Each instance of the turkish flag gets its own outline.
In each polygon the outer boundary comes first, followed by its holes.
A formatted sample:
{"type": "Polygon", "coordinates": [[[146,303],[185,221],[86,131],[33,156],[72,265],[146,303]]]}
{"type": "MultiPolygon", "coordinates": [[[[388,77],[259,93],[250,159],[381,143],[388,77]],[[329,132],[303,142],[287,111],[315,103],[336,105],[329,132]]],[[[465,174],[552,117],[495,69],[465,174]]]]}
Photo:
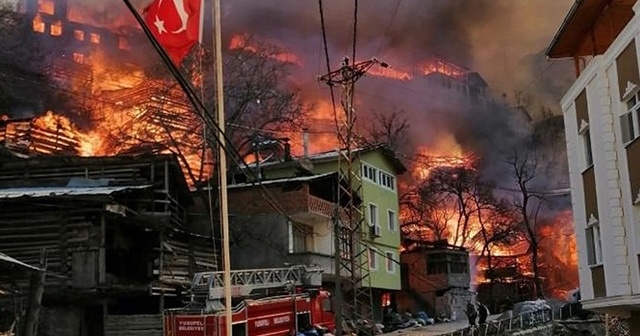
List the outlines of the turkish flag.
{"type": "Polygon", "coordinates": [[[183,59],[189,52],[195,43],[201,41],[202,13],[202,0],[153,0],[145,9],[143,13],[145,22],[157,40],[167,53],[176,65],[180,65],[183,59]]]}

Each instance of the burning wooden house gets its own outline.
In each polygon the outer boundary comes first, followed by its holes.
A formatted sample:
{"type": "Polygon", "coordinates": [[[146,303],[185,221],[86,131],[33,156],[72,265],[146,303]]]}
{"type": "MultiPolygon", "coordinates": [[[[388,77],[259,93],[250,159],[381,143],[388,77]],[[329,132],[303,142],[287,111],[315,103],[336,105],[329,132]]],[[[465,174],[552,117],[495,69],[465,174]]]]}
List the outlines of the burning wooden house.
{"type": "MultiPolygon", "coordinates": [[[[182,305],[182,292],[189,287],[192,274],[197,271],[217,269],[217,259],[210,236],[195,234],[206,230],[189,225],[185,208],[194,203],[175,156],[170,155],[150,156],[88,157],[68,157],[56,156],[3,160],[0,178],[0,250],[27,264],[38,264],[42,252],[46,257],[46,276],[40,321],[40,335],[112,335],[133,334],[144,328],[144,335],[159,335],[162,329],[160,316],[164,308],[182,305]]],[[[18,280],[9,284],[18,292],[28,292],[27,282],[18,280]]]]}
{"type": "Polygon", "coordinates": [[[81,154],[82,148],[83,135],[76,131],[68,119],[61,116],[57,116],[50,112],[44,115],[39,117],[27,119],[17,119],[0,121],[0,146],[4,148],[7,152],[20,157],[26,157],[36,155],[48,155],[52,154],[65,155],[77,155],[81,154]]]}

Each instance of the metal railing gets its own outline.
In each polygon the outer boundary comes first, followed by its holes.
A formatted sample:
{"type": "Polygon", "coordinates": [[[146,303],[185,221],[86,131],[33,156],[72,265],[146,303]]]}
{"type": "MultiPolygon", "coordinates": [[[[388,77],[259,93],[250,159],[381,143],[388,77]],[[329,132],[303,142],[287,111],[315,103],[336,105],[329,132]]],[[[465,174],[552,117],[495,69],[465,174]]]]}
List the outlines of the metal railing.
{"type": "Polygon", "coordinates": [[[554,321],[565,320],[577,314],[581,309],[579,303],[571,303],[559,308],[547,308],[525,313],[509,318],[498,320],[490,321],[481,325],[471,326],[462,329],[447,333],[441,334],[441,336],[480,336],[499,335],[507,331],[524,330],[544,325],[554,321]]]}

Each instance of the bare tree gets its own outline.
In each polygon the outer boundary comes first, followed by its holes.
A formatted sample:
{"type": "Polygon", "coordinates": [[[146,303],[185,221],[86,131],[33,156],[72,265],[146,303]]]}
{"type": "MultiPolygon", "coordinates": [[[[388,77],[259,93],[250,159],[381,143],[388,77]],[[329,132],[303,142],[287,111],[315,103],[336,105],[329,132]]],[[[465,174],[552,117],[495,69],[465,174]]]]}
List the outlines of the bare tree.
{"type": "Polygon", "coordinates": [[[534,281],[534,297],[544,297],[540,268],[539,257],[540,240],[539,227],[539,218],[544,199],[542,195],[533,191],[531,185],[537,174],[538,162],[534,151],[528,147],[523,149],[514,149],[512,156],[507,160],[512,169],[513,176],[517,186],[518,193],[514,197],[513,202],[520,224],[520,228],[529,244],[528,252],[531,256],[532,270],[534,281]]]}
{"type": "Polygon", "coordinates": [[[503,200],[498,200],[493,194],[493,188],[486,184],[482,184],[473,194],[473,198],[477,211],[476,216],[479,226],[479,230],[472,239],[473,244],[481,249],[480,256],[486,259],[486,268],[485,277],[491,283],[489,297],[494,299],[494,284],[497,278],[495,271],[498,265],[493,260],[495,249],[509,246],[513,242],[518,239],[519,233],[518,223],[514,220],[512,208],[503,200]]]}
{"type": "MultiPolygon", "coordinates": [[[[149,103],[112,105],[102,106],[111,121],[102,125],[109,129],[101,133],[107,135],[110,149],[118,153],[147,152],[155,153],[170,152],[176,155],[192,185],[197,185],[205,176],[204,172],[213,159],[210,149],[217,145],[214,135],[215,130],[208,130],[204,140],[203,122],[190,106],[176,82],[171,79],[163,66],[157,65],[146,69],[149,78],[139,87],[128,89],[136,97],[147,88],[156,88],[146,93],[154,96],[149,103]],[[116,115],[122,116],[122,122],[118,124],[116,115]]],[[[230,164],[247,156],[251,150],[251,141],[256,134],[286,131],[294,132],[305,120],[306,110],[298,95],[297,89],[287,81],[290,64],[277,59],[280,50],[268,44],[248,39],[246,45],[228,51],[224,58],[225,84],[226,132],[232,146],[238,149],[240,155],[229,160],[230,164]]],[[[210,72],[213,61],[210,54],[201,49],[192,53],[186,61],[183,70],[193,80],[195,90],[203,97],[209,113],[214,113],[214,81],[203,80],[210,72]]],[[[102,92],[108,98],[109,92],[102,92]]]]}
{"type": "Polygon", "coordinates": [[[455,211],[447,206],[447,200],[432,189],[419,187],[402,195],[400,199],[400,205],[403,215],[401,229],[404,236],[410,239],[422,241],[433,241],[446,240],[448,235],[448,222],[453,219],[455,215],[455,211]]]}
{"type": "MultiPolygon", "coordinates": [[[[294,65],[282,56],[287,54],[284,50],[274,45],[257,39],[251,36],[245,36],[241,43],[232,49],[227,51],[224,57],[225,85],[225,111],[227,127],[227,133],[240,153],[242,158],[251,152],[250,144],[257,134],[262,135],[296,133],[300,132],[308,116],[309,107],[304,104],[299,94],[299,90],[290,77],[290,71],[294,65]]],[[[204,92],[214,92],[214,83],[204,81],[204,92]]],[[[208,94],[208,106],[214,106],[214,94],[208,94]]],[[[210,60],[209,56],[204,60],[210,60]]]]}
{"type": "Polygon", "coordinates": [[[408,131],[410,127],[408,119],[402,110],[395,109],[388,113],[384,113],[374,112],[371,124],[369,128],[365,129],[366,133],[364,140],[366,143],[373,144],[382,144],[394,151],[407,148],[408,131]]]}

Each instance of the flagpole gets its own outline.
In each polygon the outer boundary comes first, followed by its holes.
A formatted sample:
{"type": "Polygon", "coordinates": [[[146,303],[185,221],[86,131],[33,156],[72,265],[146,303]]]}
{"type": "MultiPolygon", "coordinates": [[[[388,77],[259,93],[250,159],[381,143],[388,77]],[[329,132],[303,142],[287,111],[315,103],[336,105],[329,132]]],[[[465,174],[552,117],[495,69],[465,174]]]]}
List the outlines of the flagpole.
{"type": "Polygon", "coordinates": [[[225,286],[224,290],[225,302],[226,330],[226,336],[232,336],[231,278],[230,271],[231,271],[229,237],[228,205],[227,192],[226,155],[224,150],[225,142],[224,134],[225,130],[224,96],[223,79],[222,54],[221,17],[220,0],[214,0],[212,9],[213,13],[213,25],[214,39],[215,61],[216,93],[218,129],[220,137],[218,155],[219,177],[220,207],[220,221],[222,228],[224,280],[225,286]]]}
{"type": "MultiPolygon", "coordinates": [[[[216,59],[216,92],[218,123],[212,125],[217,129],[218,157],[219,170],[220,212],[223,240],[223,254],[226,316],[226,336],[232,336],[231,293],[230,278],[229,232],[228,213],[226,167],[226,137],[224,132],[225,128],[223,90],[222,55],[222,45],[220,27],[220,0],[214,0],[213,12],[214,16],[214,47],[216,59]]],[[[157,52],[188,98],[195,108],[202,112],[203,119],[207,122],[207,111],[202,102],[195,94],[185,78],[153,35],[141,16],[129,0],[122,0],[130,11],[157,52]]],[[[203,6],[200,11],[204,11],[203,6]]]]}

